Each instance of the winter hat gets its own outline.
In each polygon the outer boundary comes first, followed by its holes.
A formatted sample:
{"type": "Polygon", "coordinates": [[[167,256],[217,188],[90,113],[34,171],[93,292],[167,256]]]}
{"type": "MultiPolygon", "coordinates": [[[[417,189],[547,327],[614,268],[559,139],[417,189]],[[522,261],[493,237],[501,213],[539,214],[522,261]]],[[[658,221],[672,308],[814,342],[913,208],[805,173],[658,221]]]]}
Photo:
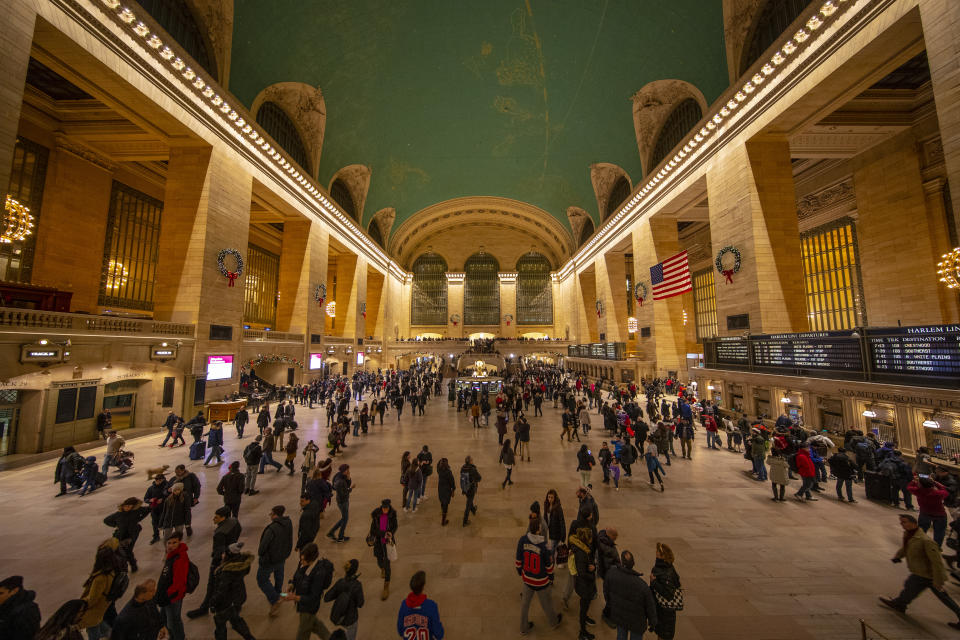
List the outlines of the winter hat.
{"type": "Polygon", "coordinates": [[[236,542],[228,546],[228,551],[233,554],[240,554],[244,546],[244,542],[236,542]]]}
{"type": "Polygon", "coordinates": [[[234,461],[230,463],[229,468],[232,470],[239,470],[240,465],[239,461],[234,461]]]}
{"type": "Polygon", "coordinates": [[[225,506],[218,508],[215,512],[216,515],[226,518],[230,516],[231,512],[229,508],[225,506]]]}
{"type": "Polygon", "coordinates": [[[349,469],[349,465],[347,464],[341,464],[339,467],[339,472],[341,472],[341,473],[349,469]]]}

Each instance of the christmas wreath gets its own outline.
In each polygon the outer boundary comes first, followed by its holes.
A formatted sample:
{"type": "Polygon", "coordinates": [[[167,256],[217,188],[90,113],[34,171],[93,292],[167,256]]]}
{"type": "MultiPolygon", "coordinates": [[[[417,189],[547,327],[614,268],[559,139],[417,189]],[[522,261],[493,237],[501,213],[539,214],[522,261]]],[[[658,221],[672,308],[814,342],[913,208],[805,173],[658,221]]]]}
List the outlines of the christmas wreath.
{"type": "Polygon", "coordinates": [[[726,246],[720,250],[715,259],[715,265],[718,272],[726,277],[726,283],[733,283],[733,278],[731,277],[741,269],[741,253],[735,246],[726,246]],[[734,262],[732,268],[724,268],[723,259],[726,253],[732,253],[734,257],[734,262]]]}
{"type": "Polygon", "coordinates": [[[512,314],[505,314],[504,317],[504,321],[505,319],[506,326],[510,326],[510,325],[513,320],[514,319],[512,314]]]}
{"type": "Polygon", "coordinates": [[[283,354],[258,354],[257,357],[248,361],[248,365],[252,370],[252,368],[261,364],[270,364],[281,363],[288,364],[303,368],[303,362],[297,358],[283,354]]]}
{"type": "Polygon", "coordinates": [[[234,281],[242,275],[244,267],[242,256],[238,250],[228,248],[220,251],[217,258],[218,268],[221,274],[229,280],[228,287],[234,287],[234,281]],[[231,271],[226,268],[224,260],[227,255],[234,257],[236,264],[236,271],[231,271]]]}
{"type": "Polygon", "coordinates": [[[641,282],[637,282],[634,288],[634,293],[636,300],[642,308],[645,299],[649,293],[648,289],[645,283],[641,282]]]}
{"type": "Polygon", "coordinates": [[[361,313],[363,318],[366,319],[366,302],[360,302],[360,307],[361,313]]]}
{"type": "Polygon", "coordinates": [[[322,307],[324,303],[327,292],[326,284],[320,283],[322,284],[318,284],[314,292],[314,298],[318,305],[322,307]]]}
{"type": "Polygon", "coordinates": [[[602,316],[603,310],[603,303],[600,299],[596,299],[595,306],[598,318],[602,316]]]}
{"type": "Polygon", "coordinates": [[[460,321],[462,319],[461,318],[460,314],[454,314],[450,315],[450,320],[452,324],[456,327],[460,321]]]}

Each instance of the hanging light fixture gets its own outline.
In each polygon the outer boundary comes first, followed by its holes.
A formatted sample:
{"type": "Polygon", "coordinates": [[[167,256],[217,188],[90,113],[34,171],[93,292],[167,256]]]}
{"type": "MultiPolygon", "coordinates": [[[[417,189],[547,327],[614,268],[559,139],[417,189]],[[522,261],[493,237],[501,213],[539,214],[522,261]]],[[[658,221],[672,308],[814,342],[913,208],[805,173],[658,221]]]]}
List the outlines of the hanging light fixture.
{"type": "Polygon", "coordinates": [[[328,316],[335,319],[335,314],[336,304],[333,300],[326,305],[325,310],[328,316]]]}
{"type": "Polygon", "coordinates": [[[4,215],[0,232],[0,243],[7,244],[23,240],[32,233],[33,223],[34,218],[29,208],[23,205],[17,200],[13,198],[8,194],[6,197],[4,215]]]}
{"type": "Polygon", "coordinates": [[[960,288],[960,246],[941,256],[941,260],[938,264],[938,272],[939,280],[945,284],[950,289],[960,288]]]}
{"type": "Polygon", "coordinates": [[[111,290],[116,290],[127,284],[129,274],[128,270],[122,263],[115,260],[110,260],[108,264],[107,273],[106,289],[111,290]]]}

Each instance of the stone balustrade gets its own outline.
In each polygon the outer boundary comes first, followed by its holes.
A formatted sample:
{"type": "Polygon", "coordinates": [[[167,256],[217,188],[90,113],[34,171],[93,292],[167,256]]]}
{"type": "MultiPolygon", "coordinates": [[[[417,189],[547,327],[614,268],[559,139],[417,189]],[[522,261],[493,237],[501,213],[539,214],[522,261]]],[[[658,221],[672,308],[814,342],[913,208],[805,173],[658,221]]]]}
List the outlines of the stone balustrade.
{"type": "Polygon", "coordinates": [[[187,338],[193,338],[195,333],[195,325],[189,324],[156,321],[151,319],[139,319],[110,316],[97,316],[75,313],[64,313],[24,309],[0,308],[0,329],[9,328],[21,330],[26,329],[46,329],[53,333],[95,333],[107,335],[157,336],[187,338]]]}

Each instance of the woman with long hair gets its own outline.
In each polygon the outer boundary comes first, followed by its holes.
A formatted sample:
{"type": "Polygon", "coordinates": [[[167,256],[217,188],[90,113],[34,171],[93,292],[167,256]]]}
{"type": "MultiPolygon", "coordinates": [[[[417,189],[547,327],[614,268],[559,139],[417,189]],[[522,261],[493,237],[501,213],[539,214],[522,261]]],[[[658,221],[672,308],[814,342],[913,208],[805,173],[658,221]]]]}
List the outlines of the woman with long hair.
{"type": "Polygon", "coordinates": [[[506,439],[503,443],[499,458],[499,463],[503,464],[506,470],[506,474],[501,486],[503,490],[507,484],[513,485],[514,484],[511,478],[512,470],[515,460],[515,455],[509,439],[506,439]]]}
{"type": "Polygon", "coordinates": [[[650,582],[653,593],[657,611],[657,624],[654,629],[659,640],[673,640],[676,632],[676,613],[683,608],[683,593],[679,577],[674,567],[675,556],[672,550],[668,545],[658,542],[656,546],[656,560],[651,572],[650,582]]]}
{"type": "Polygon", "coordinates": [[[36,640],[83,640],[84,636],[81,631],[81,620],[87,609],[87,602],[82,599],[74,599],[66,602],[50,617],[37,634],[36,640]]]}
{"type": "Polygon", "coordinates": [[[408,471],[411,464],[410,455],[410,451],[404,451],[401,460],[401,467],[400,482],[403,488],[402,493],[402,499],[401,503],[403,507],[406,507],[409,488],[407,482],[408,471]]]}
{"type": "Polygon", "coordinates": [[[449,504],[456,490],[456,485],[454,477],[447,458],[441,458],[437,465],[438,487],[438,497],[441,507],[441,525],[444,526],[448,523],[447,516],[449,504]]]}
{"type": "Polygon", "coordinates": [[[105,616],[112,603],[107,597],[116,576],[127,567],[122,566],[117,552],[118,542],[116,538],[111,538],[98,546],[93,567],[91,572],[84,584],[81,599],[87,603],[87,607],[80,619],[78,624],[85,629],[88,640],[96,640],[109,637],[110,633],[110,624],[105,620],[105,616]]]}
{"type": "Polygon", "coordinates": [[[543,517],[547,525],[546,536],[550,548],[555,551],[558,545],[562,543],[566,538],[566,525],[563,511],[557,491],[551,488],[546,495],[543,504],[543,517]]]}

